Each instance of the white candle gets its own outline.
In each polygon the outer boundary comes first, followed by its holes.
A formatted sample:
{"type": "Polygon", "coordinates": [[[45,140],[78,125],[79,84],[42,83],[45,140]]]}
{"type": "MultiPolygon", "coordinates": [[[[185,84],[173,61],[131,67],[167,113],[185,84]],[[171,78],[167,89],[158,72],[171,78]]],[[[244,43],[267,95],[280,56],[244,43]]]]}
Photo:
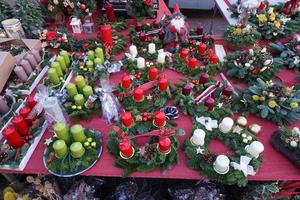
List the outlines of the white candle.
{"type": "Polygon", "coordinates": [[[26,82],[28,78],[28,77],[25,71],[22,67],[18,66],[17,65],[14,69],[14,71],[15,73],[22,82],[26,82]]]}
{"type": "Polygon", "coordinates": [[[228,173],[229,169],[229,165],[230,161],[228,157],[224,155],[219,155],[216,159],[216,161],[214,163],[214,169],[217,173],[221,174],[225,174],[228,173]]]}
{"type": "Polygon", "coordinates": [[[131,45],[129,48],[130,54],[134,57],[136,57],[138,53],[137,51],[137,47],[135,45],[131,45]]]}
{"type": "Polygon", "coordinates": [[[231,118],[227,117],[225,117],[222,121],[219,126],[220,131],[223,133],[227,133],[231,131],[234,124],[234,122],[231,118]]]}
{"type": "Polygon", "coordinates": [[[137,68],[142,69],[146,68],[145,67],[145,59],[141,57],[138,57],[137,60],[137,68]]]}
{"type": "Polygon", "coordinates": [[[7,104],[4,97],[1,96],[0,99],[0,114],[6,114],[9,110],[10,109],[7,104]]]}
{"type": "Polygon", "coordinates": [[[260,153],[262,153],[264,150],[264,146],[261,142],[257,141],[253,141],[251,144],[245,147],[246,152],[250,154],[252,157],[257,158],[259,157],[260,153]]]}
{"type": "Polygon", "coordinates": [[[193,133],[193,137],[192,135],[190,142],[191,140],[191,143],[195,146],[203,146],[205,142],[205,132],[201,129],[195,129],[193,133]]]}
{"type": "Polygon", "coordinates": [[[166,55],[164,52],[160,52],[158,55],[157,62],[161,64],[164,64],[165,63],[165,59],[166,55]]]}
{"type": "Polygon", "coordinates": [[[148,53],[153,54],[156,52],[156,45],[154,43],[150,43],[148,46],[148,53]]]}

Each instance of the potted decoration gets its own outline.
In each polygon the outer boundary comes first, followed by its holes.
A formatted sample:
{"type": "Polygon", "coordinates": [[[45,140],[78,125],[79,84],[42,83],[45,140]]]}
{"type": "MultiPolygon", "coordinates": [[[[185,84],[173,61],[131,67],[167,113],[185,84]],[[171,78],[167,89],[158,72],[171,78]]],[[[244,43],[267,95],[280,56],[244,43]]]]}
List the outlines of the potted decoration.
{"type": "Polygon", "coordinates": [[[249,24],[245,25],[247,26],[239,25],[229,25],[226,29],[223,36],[223,39],[226,40],[229,47],[234,50],[246,48],[250,48],[261,38],[261,34],[257,31],[256,27],[249,24]]]}

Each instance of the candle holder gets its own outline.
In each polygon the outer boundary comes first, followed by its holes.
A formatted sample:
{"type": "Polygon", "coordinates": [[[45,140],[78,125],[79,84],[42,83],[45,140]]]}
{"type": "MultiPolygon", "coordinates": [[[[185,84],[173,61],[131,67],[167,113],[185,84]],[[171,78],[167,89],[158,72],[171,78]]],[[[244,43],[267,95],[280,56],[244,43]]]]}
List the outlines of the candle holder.
{"type": "Polygon", "coordinates": [[[131,155],[128,157],[125,156],[125,154],[124,156],[120,150],[120,156],[121,158],[126,160],[132,158],[134,156],[135,152],[135,150],[133,146],[132,149],[132,155],[131,155]]]}

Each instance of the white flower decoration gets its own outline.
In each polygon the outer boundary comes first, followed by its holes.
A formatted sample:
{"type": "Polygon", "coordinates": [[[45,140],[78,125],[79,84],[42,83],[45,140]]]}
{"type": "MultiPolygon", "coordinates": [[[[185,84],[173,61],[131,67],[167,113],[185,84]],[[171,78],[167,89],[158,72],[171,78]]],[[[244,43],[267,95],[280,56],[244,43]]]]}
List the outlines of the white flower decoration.
{"type": "Polygon", "coordinates": [[[235,170],[242,171],[245,177],[248,177],[246,176],[250,175],[252,176],[256,174],[256,172],[254,170],[253,166],[249,165],[249,162],[250,164],[252,158],[251,158],[247,156],[241,156],[240,159],[240,163],[232,162],[231,161],[231,165],[235,170]]]}
{"type": "Polygon", "coordinates": [[[213,130],[211,129],[218,128],[218,124],[217,120],[213,120],[213,119],[209,117],[205,117],[201,116],[203,117],[196,117],[196,121],[198,122],[204,126],[205,126],[206,130],[211,131],[213,130]]]}

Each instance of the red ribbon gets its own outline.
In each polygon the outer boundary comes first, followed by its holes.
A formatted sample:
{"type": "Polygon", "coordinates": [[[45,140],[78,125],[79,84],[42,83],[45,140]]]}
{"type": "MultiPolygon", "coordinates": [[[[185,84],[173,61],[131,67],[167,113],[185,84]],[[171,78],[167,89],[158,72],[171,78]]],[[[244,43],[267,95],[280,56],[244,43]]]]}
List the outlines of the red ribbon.
{"type": "MultiPolygon", "coordinates": [[[[145,93],[148,93],[151,89],[152,88],[156,85],[158,81],[156,80],[152,81],[151,81],[137,87],[138,88],[142,89],[145,93]]],[[[128,97],[132,95],[134,89],[132,90],[127,92],[123,92],[119,93],[118,97],[122,100],[123,99],[126,97],[128,97]]]]}
{"type": "Polygon", "coordinates": [[[201,103],[217,89],[217,88],[221,87],[221,82],[218,81],[216,84],[210,86],[206,89],[199,95],[194,99],[195,103],[197,104],[201,103]]]}

